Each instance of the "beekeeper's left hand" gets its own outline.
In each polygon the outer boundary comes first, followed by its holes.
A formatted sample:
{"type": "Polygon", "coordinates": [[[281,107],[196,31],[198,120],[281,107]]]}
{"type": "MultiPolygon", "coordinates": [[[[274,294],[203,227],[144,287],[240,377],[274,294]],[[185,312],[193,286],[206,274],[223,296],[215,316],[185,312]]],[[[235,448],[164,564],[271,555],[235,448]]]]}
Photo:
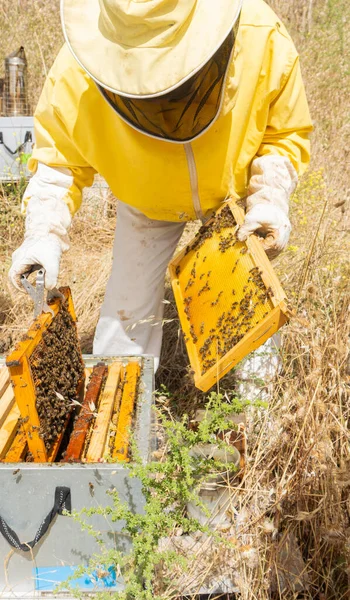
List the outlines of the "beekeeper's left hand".
{"type": "Polygon", "coordinates": [[[298,179],[296,171],[287,157],[275,155],[268,155],[254,159],[251,170],[251,177],[248,190],[246,218],[243,225],[239,228],[237,236],[240,241],[245,241],[251,234],[255,232],[262,237],[262,244],[269,258],[275,258],[287,245],[291,229],[291,225],[288,217],[289,207],[289,200],[296,187],[298,179]]]}
{"type": "Polygon", "coordinates": [[[291,225],[288,216],[277,206],[261,203],[253,205],[251,209],[247,211],[244,223],[240,228],[238,234],[238,239],[241,241],[247,240],[248,236],[255,232],[262,238],[262,244],[267,254],[270,259],[275,258],[280,252],[284,250],[288,242],[291,229],[291,225]]]}

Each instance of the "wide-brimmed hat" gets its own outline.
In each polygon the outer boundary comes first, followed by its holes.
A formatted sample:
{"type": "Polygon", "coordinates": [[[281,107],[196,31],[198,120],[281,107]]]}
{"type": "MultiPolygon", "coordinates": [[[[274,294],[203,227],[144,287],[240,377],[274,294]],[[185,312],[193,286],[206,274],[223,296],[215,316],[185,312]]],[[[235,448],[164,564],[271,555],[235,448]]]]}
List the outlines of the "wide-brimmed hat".
{"type": "Polygon", "coordinates": [[[231,31],[239,16],[242,0],[61,0],[61,17],[65,38],[75,58],[86,71],[98,84],[115,93],[130,97],[150,97],[165,94],[178,87],[199,71],[218,49],[231,31]]]}

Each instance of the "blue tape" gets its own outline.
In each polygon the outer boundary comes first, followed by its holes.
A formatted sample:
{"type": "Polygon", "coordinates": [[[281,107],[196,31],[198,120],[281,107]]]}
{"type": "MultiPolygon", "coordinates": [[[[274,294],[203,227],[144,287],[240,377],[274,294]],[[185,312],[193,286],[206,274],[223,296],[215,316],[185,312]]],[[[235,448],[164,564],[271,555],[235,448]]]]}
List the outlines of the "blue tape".
{"type": "MultiPolygon", "coordinates": [[[[122,578],[117,579],[114,568],[111,567],[103,573],[94,572],[93,574],[79,577],[71,581],[68,585],[73,589],[93,591],[103,590],[107,589],[112,590],[120,590],[124,588],[122,578]]],[[[33,575],[35,582],[35,589],[38,591],[53,591],[57,585],[64,582],[75,573],[78,567],[74,566],[56,566],[54,567],[38,567],[33,570],[33,575]]]]}

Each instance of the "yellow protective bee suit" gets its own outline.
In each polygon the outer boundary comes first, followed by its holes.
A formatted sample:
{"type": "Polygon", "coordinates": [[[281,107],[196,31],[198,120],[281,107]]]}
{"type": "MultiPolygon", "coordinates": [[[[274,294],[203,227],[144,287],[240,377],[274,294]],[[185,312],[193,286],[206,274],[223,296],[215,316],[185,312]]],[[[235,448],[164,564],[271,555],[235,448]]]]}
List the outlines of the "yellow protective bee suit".
{"type": "Polygon", "coordinates": [[[273,154],[287,157],[298,173],[303,173],[309,161],[309,134],[312,128],[296,50],[285,28],[270,8],[261,0],[244,0],[239,27],[225,82],[218,117],[205,132],[191,142],[182,143],[165,141],[141,133],[120,117],[107,102],[94,82],[77,63],[66,46],[62,48],[49,74],[35,114],[36,144],[29,166],[32,171],[36,170],[38,162],[54,167],[67,168],[73,172],[74,181],[63,197],[73,215],[80,207],[82,187],[91,185],[96,171],[104,177],[116,197],[151,218],[167,221],[186,221],[200,217],[217,208],[228,195],[246,196],[251,163],[255,157],[273,154]]]}
{"type": "MultiPolygon", "coordinates": [[[[48,77],[35,114],[36,146],[29,166],[35,172],[24,195],[23,203],[27,208],[25,240],[13,255],[9,280],[20,289],[20,275],[33,264],[42,264],[46,271],[46,287],[55,288],[59,271],[61,253],[69,247],[68,232],[72,216],[80,206],[82,187],[91,185],[96,172],[101,174],[119,200],[112,269],[94,339],[94,353],[101,355],[152,354],[157,365],[161,347],[164,285],[165,272],[187,220],[205,217],[230,195],[241,197],[248,195],[246,221],[236,235],[247,236],[262,225],[277,232],[276,252],[286,247],[290,230],[287,202],[297,183],[297,174],[304,171],[309,160],[309,134],[312,128],[296,50],[283,25],[263,0],[244,0],[240,20],[209,61],[190,79],[167,95],[151,98],[130,98],[117,95],[99,87],[77,62],[67,47],[63,47],[48,77]]],[[[115,6],[122,6],[121,2],[114,0],[115,6]]],[[[100,0],[101,5],[108,4],[107,0],[100,0]]]]}

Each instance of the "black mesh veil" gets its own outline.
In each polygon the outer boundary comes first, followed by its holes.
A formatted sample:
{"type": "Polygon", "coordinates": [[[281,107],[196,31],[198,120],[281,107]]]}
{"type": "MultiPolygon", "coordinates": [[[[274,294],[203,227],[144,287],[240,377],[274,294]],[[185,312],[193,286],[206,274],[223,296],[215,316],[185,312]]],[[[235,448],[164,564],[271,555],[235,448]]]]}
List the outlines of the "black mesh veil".
{"type": "Polygon", "coordinates": [[[168,94],[154,98],[142,99],[129,98],[115,94],[99,86],[100,91],[109,103],[123,119],[135,128],[142,132],[164,140],[180,142],[189,142],[206,130],[215,119],[220,108],[223,90],[235,40],[235,36],[238,26],[233,30],[207,64],[186,82],[168,94]]]}

